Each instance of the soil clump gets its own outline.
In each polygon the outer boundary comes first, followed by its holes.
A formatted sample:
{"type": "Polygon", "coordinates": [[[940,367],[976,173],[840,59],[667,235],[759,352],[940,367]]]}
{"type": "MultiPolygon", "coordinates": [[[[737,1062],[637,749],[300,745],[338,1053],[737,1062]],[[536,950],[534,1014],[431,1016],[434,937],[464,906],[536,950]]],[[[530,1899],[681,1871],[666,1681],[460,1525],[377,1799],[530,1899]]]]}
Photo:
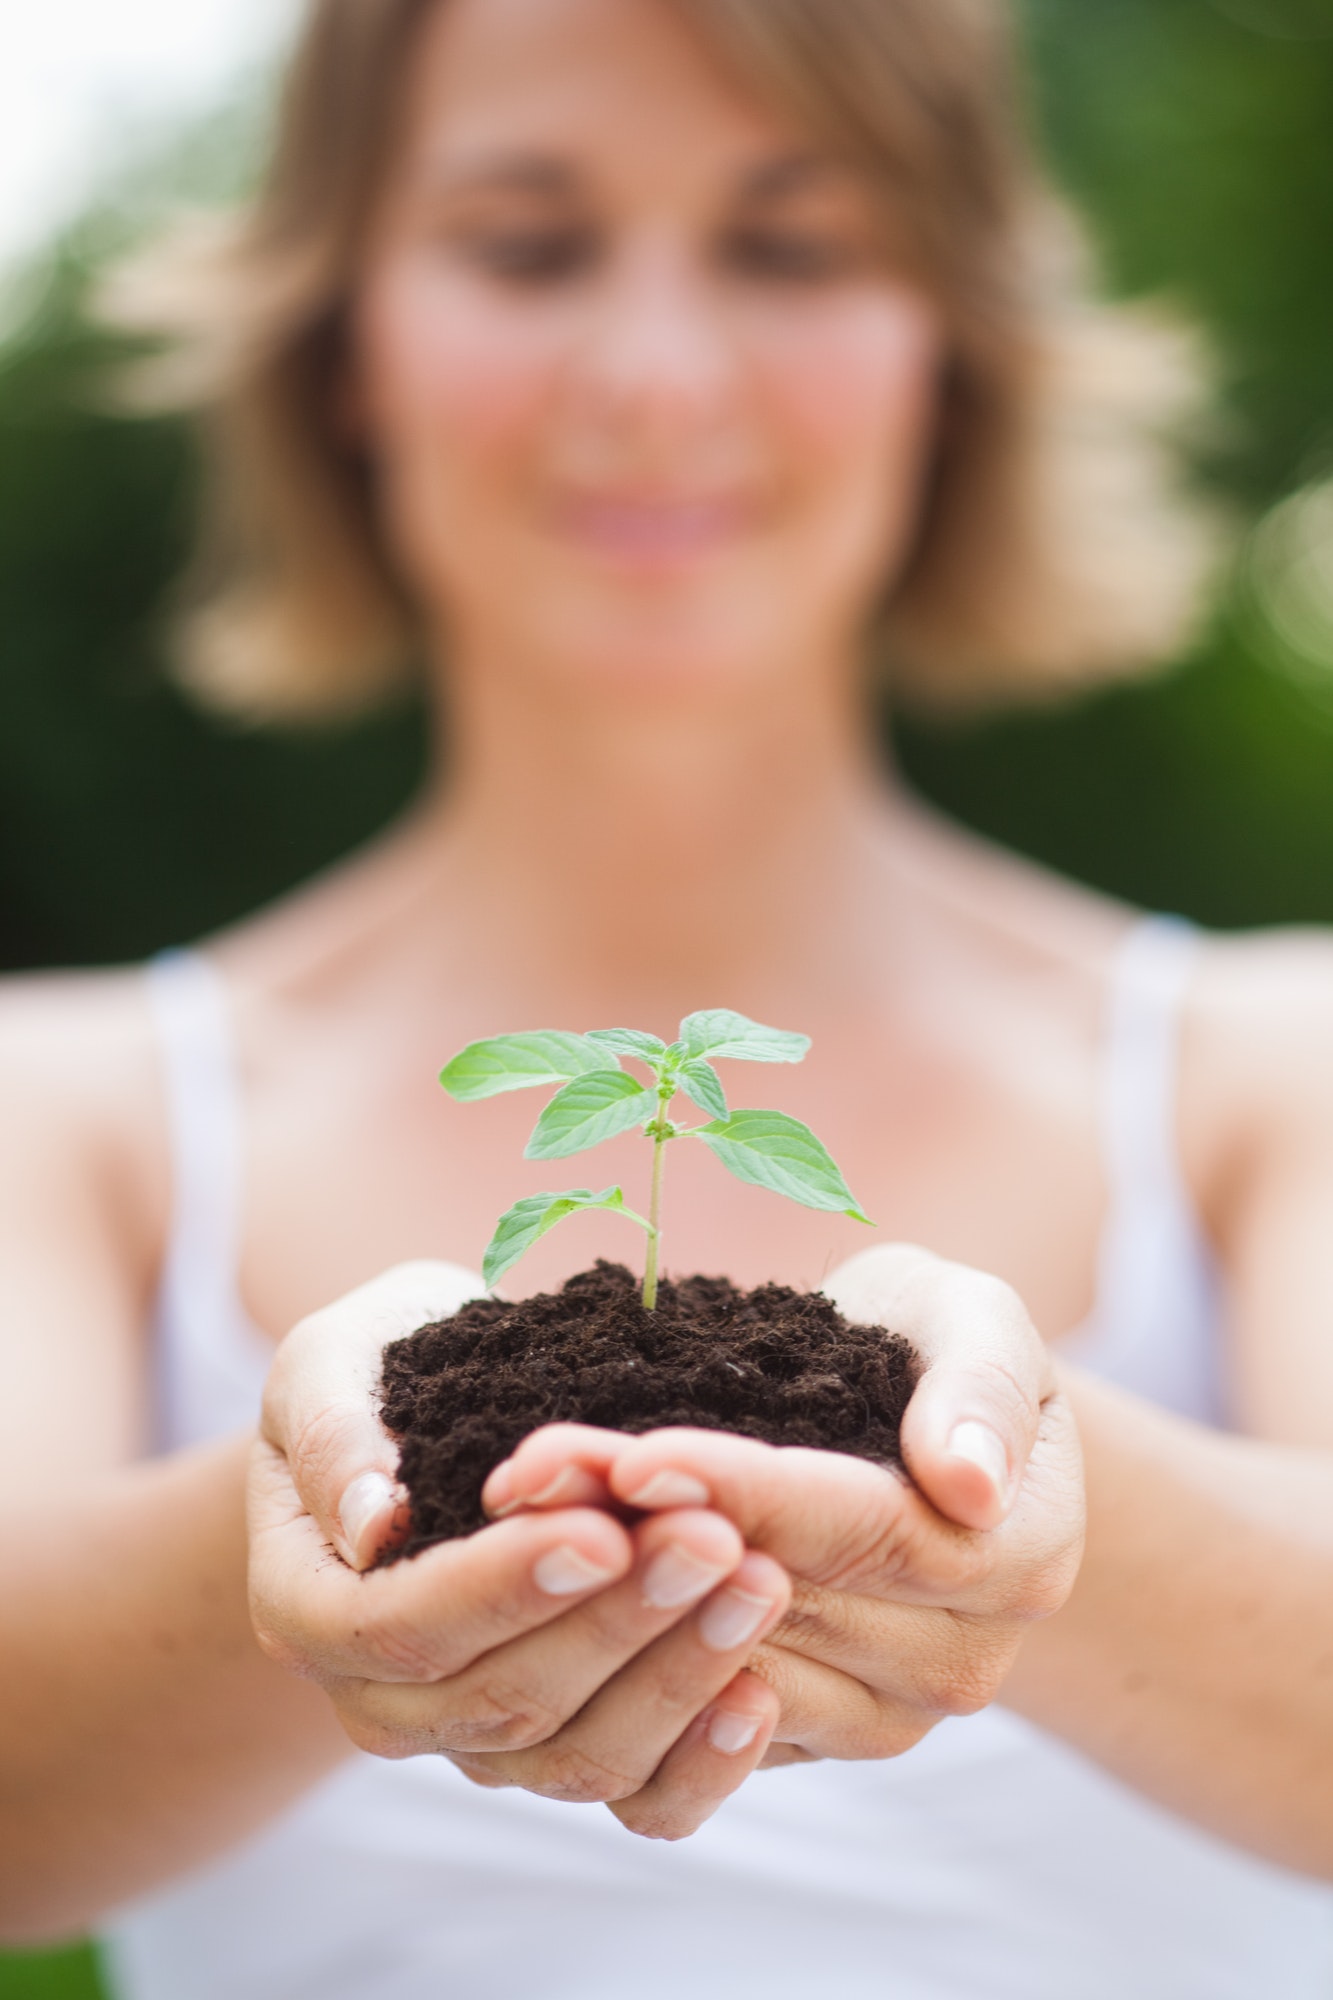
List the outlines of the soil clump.
{"type": "Polygon", "coordinates": [[[850,1324],[824,1296],[769,1284],[747,1293],[723,1278],[696,1276],[661,1283],[656,1311],[643,1310],[637,1281],[626,1267],[601,1261],[552,1292],[517,1303],[482,1298],[386,1347],[381,1388],[382,1420],[401,1446],[400,1475],[411,1497],[410,1538],[385,1559],[392,1562],[485,1525],[479,1497],[487,1475],[532,1431],[554,1421],[574,1421],[637,1434],[669,1425],[723,1430],[778,1444],[838,1450],[886,1465],[901,1465],[898,1430],[920,1372],[915,1351],[900,1334],[850,1324]]]}

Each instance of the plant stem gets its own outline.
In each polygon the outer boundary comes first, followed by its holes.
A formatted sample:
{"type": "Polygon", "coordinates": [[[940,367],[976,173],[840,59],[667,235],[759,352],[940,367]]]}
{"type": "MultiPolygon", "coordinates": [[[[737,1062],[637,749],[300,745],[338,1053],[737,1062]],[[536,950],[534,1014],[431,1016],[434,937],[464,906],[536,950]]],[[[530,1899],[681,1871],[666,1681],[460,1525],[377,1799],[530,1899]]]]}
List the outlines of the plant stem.
{"type": "Polygon", "coordinates": [[[653,1129],[654,1149],[648,1221],[650,1225],[648,1239],[642,1300],[645,1311],[655,1311],[657,1302],[660,1241],[660,1219],[664,1153],[669,1133],[664,1117],[660,1117],[653,1129]]]}

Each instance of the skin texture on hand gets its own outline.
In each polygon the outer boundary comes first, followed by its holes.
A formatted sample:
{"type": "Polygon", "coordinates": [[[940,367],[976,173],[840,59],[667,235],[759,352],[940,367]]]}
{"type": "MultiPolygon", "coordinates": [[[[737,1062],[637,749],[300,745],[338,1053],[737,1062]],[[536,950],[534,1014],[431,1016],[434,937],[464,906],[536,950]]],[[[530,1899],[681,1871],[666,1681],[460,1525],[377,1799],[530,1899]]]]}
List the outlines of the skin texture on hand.
{"type": "Polygon", "coordinates": [[[913,1480],[836,1453],[779,1449],[719,1433],[665,1430],[638,1439],[568,1424],[537,1432],[487,1484],[491,1527],[387,1570],[358,1573],[402,1519],[390,1441],[377,1423],[370,1394],[384,1340],[473,1296],[480,1281],[453,1266],[403,1266],[304,1323],[284,1344],[271,1376],[251,1486],[253,1617],[267,1653],[326,1688],[352,1740],[381,1756],[445,1753],[473,1780],[575,1801],[604,1800],[632,1830],[673,1838],[693,1830],[758,1764],[807,1757],[879,1758],[901,1754],[945,1714],[971,1713],[994,1697],[1028,1623],[1063,1603],[1077,1566],[1083,1519],[1077,1441],[1044,1351],[1014,1294],[992,1280],[909,1249],[883,1248],[854,1259],[829,1286],[846,1312],[907,1331],[927,1364],[903,1430],[913,1480]],[[376,1504],[354,1525],[348,1501],[376,1481],[376,1504]]]}
{"type": "Polygon", "coordinates": [[[997,1281],[908,1247],[887,1246],[864,1253],[838,1272],[827,1288],[849,1317],[892,1326],[912,1337],[927,1365],[904,1422],[903,1443],[912,1481],[842,1454],[774,1447],[709,1431],[661,1431],[638,1439],[578,1426],[553,1426],[532,1436],[487,1485],[486,1505],[511,1519],[517,1509],[579,1500],[648,1510],[685,1504],[714,1507],[792,1574],[794,1599],[786,1620],[750,1664],[778,1693],[782,1710],[770,1756],[888,1757],[909,1748],[943,1716],[972,1713],[995,1698],[1030,1623],[1061,1608],[1073,1586],[1082,1547],[1084,1514],[1080,1456],[1073,1421],[1047,1354],[1015,1294],[997,1281]]]}
{"type": "Polygon", "coordinates": [[[250,1480],[250,1607],[260,1642],[268,1656],[324,1687],[352,1741],[377,1755],[447,1754],[475,1782],[517,1784],[555,1799],[606,1802],[633,1831],[672,1839],[694,1830],[764,1757],[777,1719],[778,1698],[745,1662],[787,1610],[791,1592],[784,1570],[769,1556],[748,1551],[734,1526],[713,1510],[662,1510],[628,1528],[600,1506],[532,1510],[383,1570],[364,1568],[398,1524],[402,1501],[392,1483],[394,1447],[375,1417],[372,1393],[384,1341],[451,1310],[483,1288],[475,1276],[450,1265],[403,1266],[302,1323],[281,1347],[270,1376],[250,1480]],[[355,1522],[346,1496],[367,1493],[383,1491],[355,1522]]]}

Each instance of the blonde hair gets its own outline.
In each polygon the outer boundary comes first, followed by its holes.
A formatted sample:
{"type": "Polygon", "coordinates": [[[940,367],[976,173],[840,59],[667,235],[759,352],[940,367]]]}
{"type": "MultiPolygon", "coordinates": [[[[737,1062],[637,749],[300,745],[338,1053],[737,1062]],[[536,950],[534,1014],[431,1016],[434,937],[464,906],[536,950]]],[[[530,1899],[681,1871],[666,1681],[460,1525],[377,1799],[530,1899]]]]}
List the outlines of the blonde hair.
{"type": "MultiPolygon", "coordinates": [[[[668,0],[739,77],[857,163],[884,192],[920,277],[941,305],[953,341],[936,456],[915,551],[883,609],[882,642],[895,687],[935,704],[1049,692],[1140,668],[1179,649],[1197,616],[1216,540],[1211,522],[1183,493],[1174,433],[1199,398],[1198,355],[1169,322],[1093,301],[1078,232],[1034,167],[1024,144],[1007,11],[1000,0],[668,0]]],[[[180,603],[178,654],[183,677],[215,703],[255,719],[328,717],[372,703],[410,672],[418,639],[413,611],[378,528],[367,470],[336,424],[334,389],[344,314],[368,206],[377,189],[402,76],[420,22],[441,0],[315,0],[285,86],[272,158],[257,196],[242,214],[180,236],[120,274],[109,292],[110,317],[167,341],[150,377],[155,406],[193,407],[204,425],[206,475],[199,550],[180,603]]]]}

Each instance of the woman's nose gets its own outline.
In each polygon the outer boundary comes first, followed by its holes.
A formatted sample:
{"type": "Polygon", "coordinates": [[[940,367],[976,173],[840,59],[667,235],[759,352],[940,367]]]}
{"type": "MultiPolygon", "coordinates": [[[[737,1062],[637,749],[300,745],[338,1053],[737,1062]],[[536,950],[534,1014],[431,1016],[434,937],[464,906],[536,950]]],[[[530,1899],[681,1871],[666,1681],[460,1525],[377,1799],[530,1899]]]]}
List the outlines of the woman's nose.
{"type": "Polygon", "coordinates": [[[675,246],[653,242],[626,253],[609,273],[590,310],[574,360],[573,383],[584,413],[615,429],[621,440],[676,448],[718,424],[733,403],[739,373],[733,335],[723,305],[697,260],[675,246]]]}

